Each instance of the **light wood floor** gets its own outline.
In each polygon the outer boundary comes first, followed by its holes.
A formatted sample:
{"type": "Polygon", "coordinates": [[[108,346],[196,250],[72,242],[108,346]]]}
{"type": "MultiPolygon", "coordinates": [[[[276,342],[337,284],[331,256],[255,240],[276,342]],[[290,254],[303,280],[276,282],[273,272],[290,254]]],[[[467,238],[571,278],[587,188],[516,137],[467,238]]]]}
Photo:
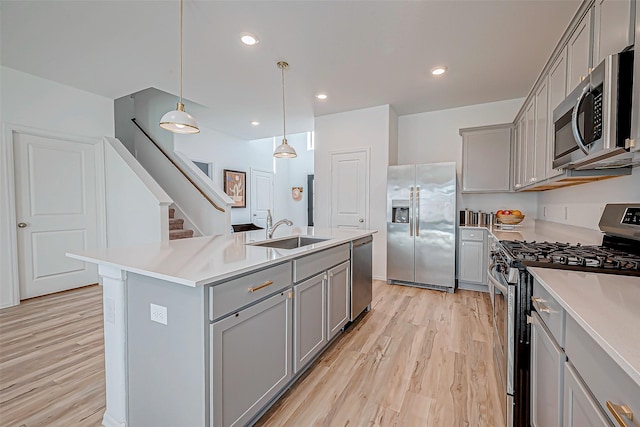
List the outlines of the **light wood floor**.
{"type": "Polygon", "coordinates": [[[375,280],[372,311],[350,328],[317,360],[309,371],[257,423],[261,426],[504,426],[499,401],[506,396],[498,393],[492,354],[492,331],[490,319],[490,301],[488,295],[470,291],[458,291],[454,294],[393,285],[375,280]]]}
{"type": "Polygon", "coordinates": [[[102,288],[96,285],[24,301],[18,306],[0,310],[0,426],[100,426],[105,407],[104,357],[102,315],[102,288]]]}
{"type": "MultiPolygon", "coordinates": [[[[493,368],[491,345],[490,303],[487,295],[469,291],[459,291],[454,294],[390,285],[374,281],[374,299],[371,311],[343,334],[312,367],[256,425],[263,426],[503,426],[499,401],[503,397],[498,391],[493,368]]],[[[17,307],[0,310],[0,426],[99,426],[104,410],[104,372],[101,288],[94,286],[26,301],[17,307]]]]}

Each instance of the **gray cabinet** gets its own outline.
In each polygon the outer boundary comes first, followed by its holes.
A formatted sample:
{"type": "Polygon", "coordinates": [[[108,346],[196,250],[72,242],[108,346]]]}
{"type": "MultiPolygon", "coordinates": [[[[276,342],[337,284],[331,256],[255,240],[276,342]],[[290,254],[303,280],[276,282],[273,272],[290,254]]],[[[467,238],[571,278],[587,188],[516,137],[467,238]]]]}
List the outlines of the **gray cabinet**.
{"type": "Polygon", "coordinates": [[[536,91],[535,100],[535,134],[534,165],[533,182],[538,182],[546,178],[547,164],[546,154],[548,146],[547,140],[548,136],[549,117],[548,96],[548,79],[544,78],[536,91]]]}
{"type": "Polygon", "coordinates": [[[459,273],[458,278],[460,287],[464,287],[461,282],[465,282],[477,284],[486,284],[486,261],[487,257],[486,252],[485,233],[483,229],[479,228],[477,229],[461,229],[460,238],[459,263],[459,273]]]}
{"type": "Polygon", "coordinates": [[[341,264],[328,270],[327,291],[327,307],[328,329],[328,339],[330,340],[337,335],[349,320],[350,314],[350,266],[348,261],[341,264]]]}
{"type": "Polygon", "coordinates": [[[503,192],[510,192],[511,184],[511,144],[512,124],[461,129],[460,134],[463,139],[462,192],[468,193],[503,192]]]}
{"type": "Polygon", "coordinates": [[[548,74],[548,92],[549,104],[547,120],[547,139],[546,168],[545,178],[550,178],[558,175],[562,173],[561,171],[552,167],[554,152],[554,137],[553,112],[558,105],[565,99],[567,86],[567,48],[565,47],[556,58],[552,64],[548,74]]]}
{"type": "Polygon", "coordinates": [[[566,358],[564,351],[560,348],[544,325],[540,317],[536,312],[532,312],[531,347],[531,368],[530,372],[531,390],[531,427],[549,427],[562,425],[563,407],[563,371],[566,358]]]}
{"type": "Polygon", "coordinates": [[[563,427],[594,427],[613,426],[603,415],[601,410],[582,381],[570,362],[565,362],[564,369],[564,400],[563,423],[563,427]]]}
{"type": "Polygon", "coordinates": [[[602,62],[606,56],[617,53],[634,44],[634,22],[632,19],[632,0],[596,0],[593,8],[594,18],[593,41],[593,65],[595,66],[602,62]]]}
{"type": "MultiPolygon", "coordinates": [[[[598,425],[616,424],[616,419],[612,412],[616,411],[618,416],[629,426],[640,427],[640,421],[636,415],[640,413],[640,386],[612,358],[578,322],[571,317],[567,315],[566,326],[566,343],[565,350],[571,366],[577,373],[582,386],[588,391],[587,395],[593,398],[594,405],[609,422],[598,425]],[[631,419],[624,413],[626,407],[636,416],[631,419]]],[[[633,326],[623,324],[623,328],[628,328],[633,326]]],[[[571,406],[565,409],[571,414],[571,406]]],[[[573,425],[582,425],[574,423],[573,425]]]]}
{"type": "Polygon", "coordinates": [[[567,81],[568,79],[567,95],[572,92],[587,75],[592,64],[591,59],[591,10],[589,10],[578,24],[568,41],[567,46],[567,81]]]}
{"type": "Polygon", "coordinates": [[[514,173],[513,172],[514,180],[514,190],[518,190],[523,187],[525,182],[524,177],[525,173],[524,160],[526,133],[526,118],[523,114],[517,121],[515,135],[516,133],[514,154],[512,158],[514,173]]]}
{"type": "Polygon", "coordinates": [[[326,285],[328,277],[326,273],[322,273],[294,286],[294,373],[298,372],[318,354],[327,342],[327,330],[326,309],[327,305],[326,298],[327,289],[326,285]]]}
{"type": "Polygon", "coordinates": [[[307,256],[294,261],[294,278],[305,278],[313,271],[313,276],[294,285],[294,374],[299,373],[308,363],[312,361],[331,339],[336,336],[349,320],[350,316],[350,305],[351,281],[348,245],[344,245],[307,256]]]}
{"type": "Polygon", "coordinates": [[[528,186],[535,183],[534,173],[535,163],[535,124],[536,120],[535,109],[535,99],[534,97],[525,108],[525,124],[524,149],[523,156],[521,160],[524,166],[524,175],[523,186],[528,186]]]}
{"type": "MultiPolygon", "coordinates": [[[[213,398],[213,424],[217,427],[242,426],[248,423],[293,377],[292,368],[292,303],[289,290],[276,295],[212,324],[210,330],[211,370],[212,374],[211,391],[213,398]]],[[[190,363],[187,359],[182,363],[190,363]]]]}

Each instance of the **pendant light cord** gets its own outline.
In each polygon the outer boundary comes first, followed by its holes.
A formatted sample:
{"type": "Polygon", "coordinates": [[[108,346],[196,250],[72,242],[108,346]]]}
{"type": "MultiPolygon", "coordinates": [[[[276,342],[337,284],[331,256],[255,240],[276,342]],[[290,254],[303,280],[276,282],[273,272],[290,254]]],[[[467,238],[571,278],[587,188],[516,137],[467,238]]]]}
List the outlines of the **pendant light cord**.
{"type": "Polygon", "coordinates": [[[285,67],[281,67],[282,77],[282,90],[283,110],[283,139],[286,143],[286,122],[285,101],[285,90],[284,73],[285,67]]]}
{"type": "Polygon", "coordinates": [[[183,91],[182,84],[183,79],[182,75],[183,71],[182,72],[183,66],[182,68],[183,58],[183,0],[180,0],[180,71],[179,69],[180,77],[180,102],[182,105],[182,89],[183,91]]]}

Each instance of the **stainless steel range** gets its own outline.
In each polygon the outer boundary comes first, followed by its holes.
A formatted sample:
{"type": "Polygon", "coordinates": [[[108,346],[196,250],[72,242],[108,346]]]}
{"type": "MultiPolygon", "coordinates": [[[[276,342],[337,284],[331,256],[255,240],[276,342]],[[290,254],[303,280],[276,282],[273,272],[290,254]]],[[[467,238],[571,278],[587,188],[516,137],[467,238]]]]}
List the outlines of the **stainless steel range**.
{"type": "Polygon", "coordinates": [[[493,305],[494,329],[494,355],[498,368],[498,373],[506,394],[504,412],[507,426],[529,426],[529,404],[530,327],[526,317],[531,314],[531,298],[533,279],[525,268],[532,267],[567,269],[588,272],[640,276],[640,204],[631,204],[610,204],[605,207],[599,225],[604,234],[602,244],[598,246],[586,246],[555,242],[495,241],[490,242],[490,260],[488,275],[493,305]]]}

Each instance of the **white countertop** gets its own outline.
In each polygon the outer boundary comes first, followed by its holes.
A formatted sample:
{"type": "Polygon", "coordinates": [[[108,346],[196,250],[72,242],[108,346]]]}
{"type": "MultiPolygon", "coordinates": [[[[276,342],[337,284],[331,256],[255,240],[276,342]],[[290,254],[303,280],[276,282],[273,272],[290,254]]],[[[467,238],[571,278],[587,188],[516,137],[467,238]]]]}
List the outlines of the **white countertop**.
{"type": "Polygon", "coordinates": [[[573,244],[582,243],[580,244],[598,245],[601,241],[601,237],[599,237],[599,232],[592,231],[583,235],[556,234],[548,230],[542,230],[538,227],[531,225],[517,227],[512,230],[502,230],[494,226],[485,227],[469,226],[460,226],[460,228],[483,228],[493,235],[499,240],[516,241],[559,242],[573,244]]]}
{"type": "Polygon", "coordinates": [[[567,312],[616,362],[640,387],[640,342],[637,330],[640,324],[640,277],[590,273],[544,268],[528,267],[529,271],[551,294],[567,312]]]}
{"type": "Polygon", "coordinates": [[[71,258],[116,268],[188,286],[196,287],[262,268],[325,249],[376,233],[376,230],[358,230],[317,228],[309,227],[306,233],[293,232],[284,228],[279,229],[274,240],[300,235],[328,238],[329,240],[295,249],[279,249],[247,245],[248,243],[266,240],[265,231],[261,230],[225,235],[199,237],[120,248],[109,248],[66,254],[71,258]]]}

